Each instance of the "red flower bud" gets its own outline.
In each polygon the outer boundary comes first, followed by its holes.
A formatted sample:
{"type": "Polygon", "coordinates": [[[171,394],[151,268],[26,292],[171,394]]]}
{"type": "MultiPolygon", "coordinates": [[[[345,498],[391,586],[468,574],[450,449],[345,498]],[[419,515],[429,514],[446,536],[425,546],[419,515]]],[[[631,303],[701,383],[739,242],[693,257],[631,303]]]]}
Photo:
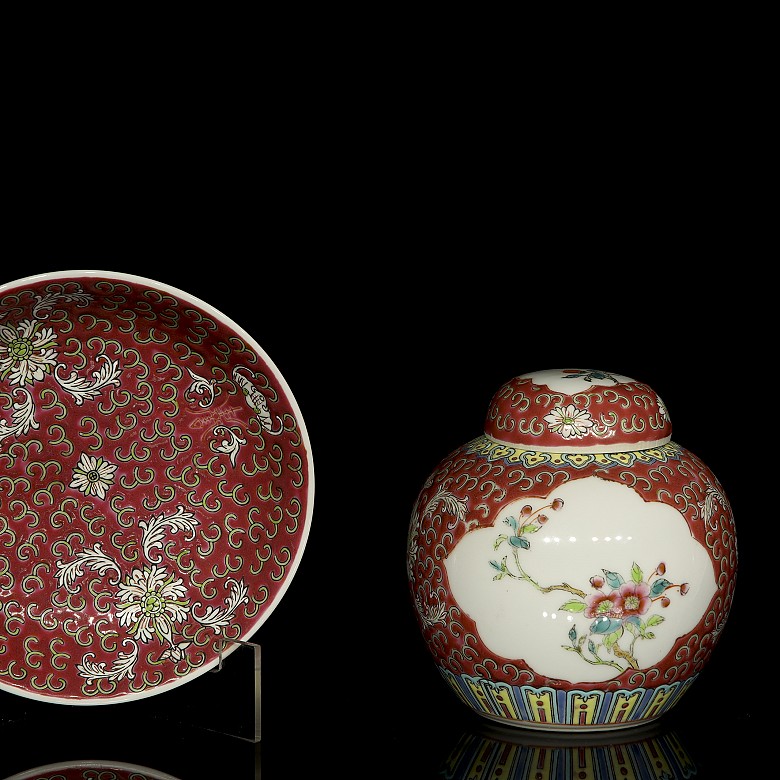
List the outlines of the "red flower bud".
{"type": "Polygon", "coordinates": [[[524,506],[523,506],[520,512],[521,516],[526,517],[532,514],[533,510],[531,506],[532,505],[526,505],[524,506]]]}
{"type": "Polygon", "coordinates": [[[548,517],[546,515],[542,514],[540,515],[539,515],[537,519],[540,525],[544,524],[548,521],[548,517]]]}
{"type": "Polygon", "coordinates": [[[555,498],[552,503],[552,509],[557,511],[558,510],[563,507],[564,503],[563,500],[559,499],[560,498],[555,498]]]}
{"type": "Polygon", "coordinates": [[[686,595],[690,588],[689,583],[683,583],[680,587],[680,592],[682,595],[686,595]]]}
{"type": "Polygon", "coordinates": [[[661,562],[658,566],[656,570],[656,574],[660,575],[664,575],[666,571],[666,568],[665,563],[661,562]]]}
{"type": "Polygon", "coordinates": [[[590,578],[590,583],[594,589],[599,590],[603,587],[605,581],[603,577],[599,576],[594,576],[590,578]]]}
{"type": "Polygon", "coordinates": [[[671,602],[669,598],[665,596],[661,599],[661,606],[665,608],[669,606],[671,602]]]}

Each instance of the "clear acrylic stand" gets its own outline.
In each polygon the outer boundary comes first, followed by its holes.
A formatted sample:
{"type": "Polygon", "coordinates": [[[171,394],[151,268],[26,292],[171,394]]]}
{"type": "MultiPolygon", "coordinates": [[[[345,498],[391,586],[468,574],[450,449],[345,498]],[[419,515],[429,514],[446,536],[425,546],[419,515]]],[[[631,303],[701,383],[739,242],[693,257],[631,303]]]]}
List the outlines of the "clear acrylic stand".
{"type": "MultiPolygon", "coordinates": [[[[223,671],[223,653],[231,644],[236,646],[231,653],[231,658],[239,656],[242,652],[241,648],[248,648],[253,654],[253,662],[248,669],[246,654],[242,661],[241,680],[246,681],[245,673],[251,669],[252,674],[253,702],[252,710],[253,722],[246,733],[231,733],[237,729],[228,727],[227,732],[222,726],[218,731],[252,743],[259,743],[261,739],[261,648],[259,644],[240,640],[233,640],[225,639],[220,647],[218,665],[213,669],[209,671],[213,674],[217,674],[223,671]]],[[[230,684],[236,684],[231,679],[230,684]]]]}

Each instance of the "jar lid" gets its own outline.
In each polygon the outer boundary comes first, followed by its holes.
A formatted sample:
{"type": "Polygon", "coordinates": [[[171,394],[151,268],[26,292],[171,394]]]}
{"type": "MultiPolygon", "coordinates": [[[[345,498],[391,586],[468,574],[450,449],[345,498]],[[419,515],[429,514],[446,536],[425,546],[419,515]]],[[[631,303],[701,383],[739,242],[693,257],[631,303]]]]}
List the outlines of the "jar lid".
{"type": "Polygon", "coordinates": [[[557,369],[531,372],[512,378],[495,393],[489,407],[484,430],[486,435],[498,441],[537,451],[581,452],[594,451],[618,452],[646,449],[664,445],[671,440],[672,425],[665,406],[660,398],[648,385],[626,376],[588,369],[557,369]]]}

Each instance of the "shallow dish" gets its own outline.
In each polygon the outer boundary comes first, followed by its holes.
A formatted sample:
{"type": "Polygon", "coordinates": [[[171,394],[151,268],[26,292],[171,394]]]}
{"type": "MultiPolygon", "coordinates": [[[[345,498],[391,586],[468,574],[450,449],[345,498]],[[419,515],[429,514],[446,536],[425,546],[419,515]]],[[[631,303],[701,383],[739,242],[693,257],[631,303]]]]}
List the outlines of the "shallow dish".
{"type": "Polygon", "coordinates": [[[314,476],[309,436],[293,393],[270,358],[248,333],[207,303],[168,285],[134,275],[97,271],[68,271],[28,277],[0,286],[0,689],[31,698],[69,704],[109,704],[151,696],[185,683],[209,670],[257,631],[281,600],[298,568],[308,537],[313,510],[314,476]]]}

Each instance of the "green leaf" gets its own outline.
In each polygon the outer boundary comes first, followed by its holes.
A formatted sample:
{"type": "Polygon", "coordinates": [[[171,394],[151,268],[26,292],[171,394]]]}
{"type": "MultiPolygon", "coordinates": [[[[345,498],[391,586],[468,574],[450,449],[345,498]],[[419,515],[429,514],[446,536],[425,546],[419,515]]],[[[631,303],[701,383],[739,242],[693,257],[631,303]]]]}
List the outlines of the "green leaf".
{"type": "Polygon", "coordinates": [[[624,580],[622,576],[618,573],[604,569],[602,570],[609,585],[613,590],[619,588],[619,586],[623,584],[624,580]]]}
{"type": "Polygon", "coordinates": [[[656,597],[665,591],[671,584],[667,579],[662,578],[657,580],[652,584],[651,589],[651,595],[653,598],[656,597]]]}
{"type": "Polygon", "coordinates": [[[514,547],[519,547],[523,549],[530,549],[530,542],[526,539],[522,537],[517,537],[513,536],[508,539],[510,545],[514,547]]]}
{"type": "Polygon", "coordinates": [[[665,621],[665,617],[656,614],[651,616],[647,621],[646,626],[655,626],[665,621]]]}
{"type": "Polygon", "coordinates": [[[508,537],[505,535],[500,535],[495,541],[493,545],[494,550],[498,549],[499,546],[504,542],[508,540],[508,537]]]}
{"type": "Polygon", "coordinates": [[[633,582],[638,584],[644,580],[644,576],[641,568],[634,562],[631,569],[631,577],[633,582]]]}
{"type": "Polygon", "coordinates": [[[492,560],[488,563],[493,567],[500,572],[501,570],[502,572],[502,566],[497,562],[492,560]]]}
{"type": "Polygon", "coordinates": [[[606,635],[616,631],[621,625],[621,621],[604,616],[596,618],[591,624],[590,629],[591,633],[606,635]]]}
{"type": "Polygon", "coordinates": [[[561,610],[571,612],[580,613],[584,611],[587,605],[583,602],[575,600],[571,600],[566,602],[558,608],[561,610]]]}

